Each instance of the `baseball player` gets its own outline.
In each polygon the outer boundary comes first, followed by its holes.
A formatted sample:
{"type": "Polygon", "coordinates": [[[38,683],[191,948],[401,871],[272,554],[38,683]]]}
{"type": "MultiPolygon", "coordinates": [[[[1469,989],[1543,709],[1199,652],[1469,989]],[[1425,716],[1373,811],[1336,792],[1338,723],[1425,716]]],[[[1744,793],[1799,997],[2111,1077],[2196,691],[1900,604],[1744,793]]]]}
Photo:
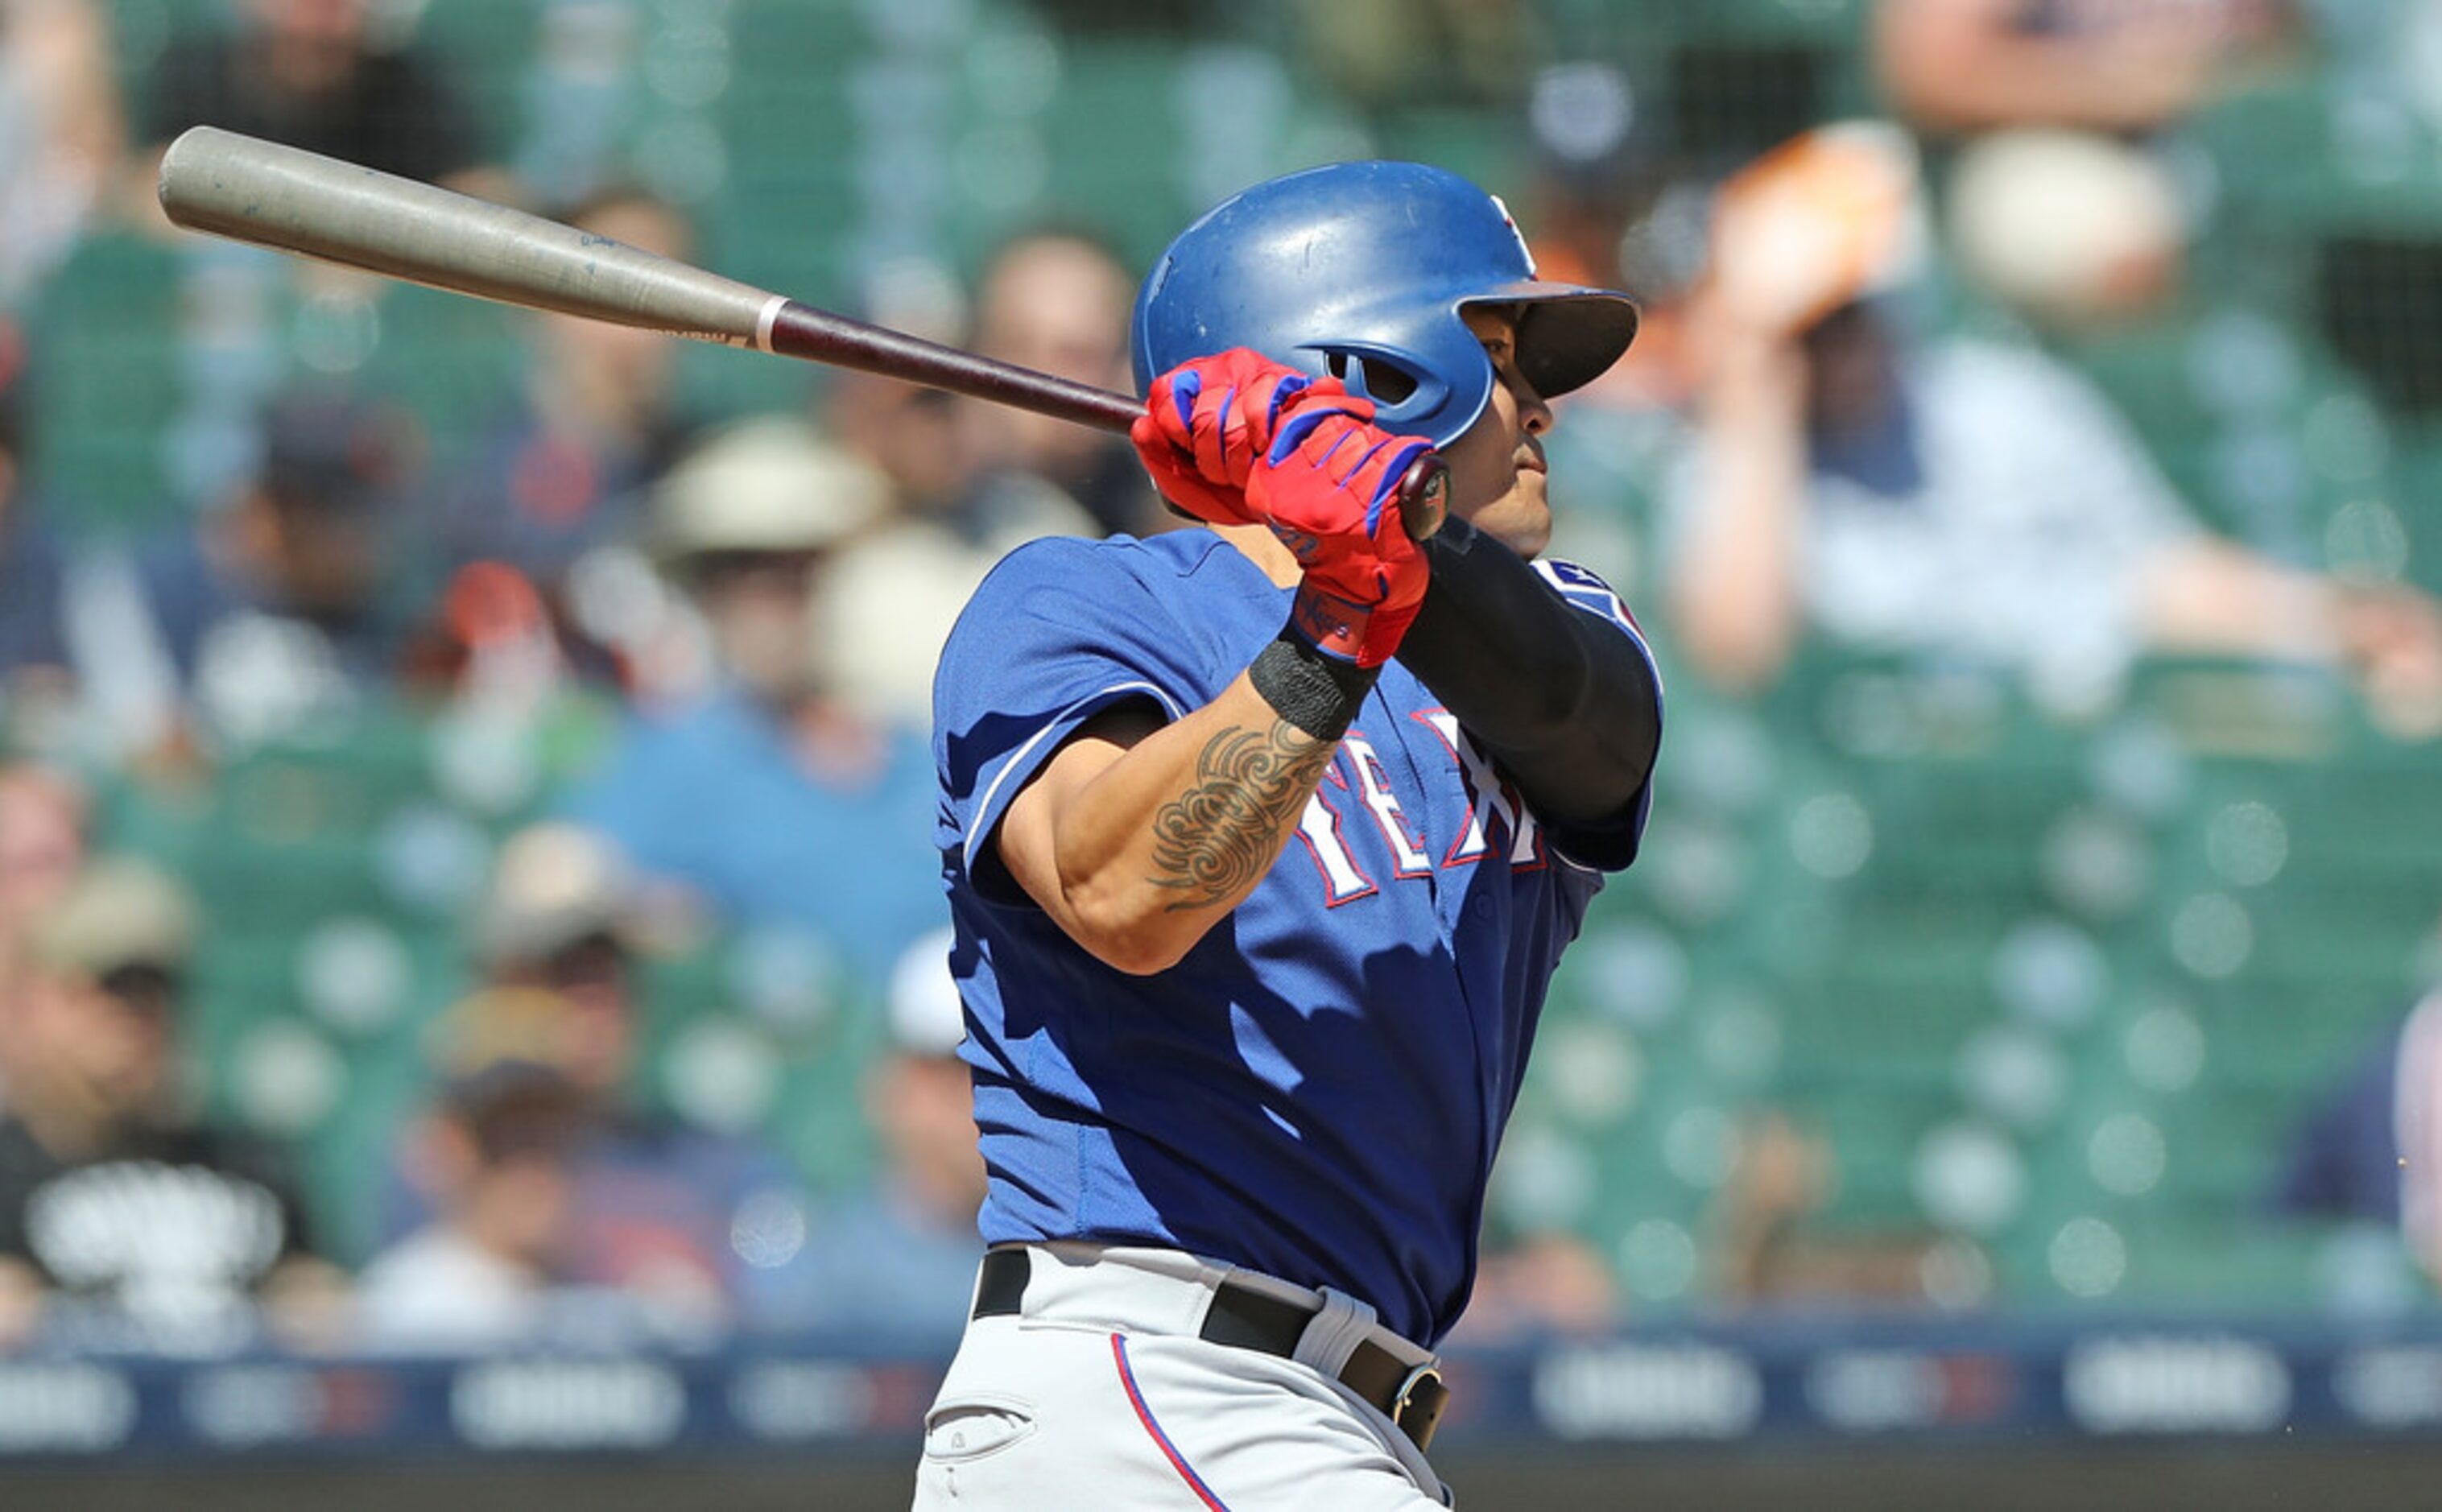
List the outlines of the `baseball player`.
{"type": "Polygon", "coordinates": [[[1637,316],[1621,294],[1542,282],[1499,200],[1438,169],[1383,162],[1328,166],[1261,184],[1207,213],[1172,244],[1140,289],[1132,341],[1146,409],[1133,440],[1167,500],[1212,527],[1135,539],[1034,541],[1009,556],[977,592],[945,649],[935,691],[939,827],[989,1194],[979,1218],[988,1250],[964,1341],[928,1420],[917,1506],[1405,1508],[1449,1503],[1425,1454],[1446,1395],[1432,1352],[1468,1298],[1485,1185],[1554,966],[1604,877],[1635,855],[1662,714],[1655,669],[1621,601],[1588,571],[1537,558],[1550,532],[1541,446],[1552,396],[1590,381],[1627,349],[1637,316]],[[1449,465],[1450,521],[1422,543],[1402,530],[1398,485],[1431,447],[1449,465]]]}

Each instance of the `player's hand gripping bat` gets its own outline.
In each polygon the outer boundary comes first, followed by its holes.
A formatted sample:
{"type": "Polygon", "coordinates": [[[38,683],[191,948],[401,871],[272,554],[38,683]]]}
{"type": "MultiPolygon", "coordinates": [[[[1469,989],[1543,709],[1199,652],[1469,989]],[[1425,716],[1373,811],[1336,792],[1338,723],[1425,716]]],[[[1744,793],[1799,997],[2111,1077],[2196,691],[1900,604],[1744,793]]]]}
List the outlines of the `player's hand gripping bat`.
{"type": "MultiPolygon", "coordinates": [[[[221,129],[199,125],[177,137],[162,160],[158,196],[171,220],[179,226],[480,298],[866,371],[1124,434],[1142,408],[1130,396],[985,357],[850,319],[504,206],[221,129]]],[[[1402,523],[1419,540],[1437,531],[1447,512],[1447,468],[1429,452],[1412,465],[1400,485],[1402,523]]]]}

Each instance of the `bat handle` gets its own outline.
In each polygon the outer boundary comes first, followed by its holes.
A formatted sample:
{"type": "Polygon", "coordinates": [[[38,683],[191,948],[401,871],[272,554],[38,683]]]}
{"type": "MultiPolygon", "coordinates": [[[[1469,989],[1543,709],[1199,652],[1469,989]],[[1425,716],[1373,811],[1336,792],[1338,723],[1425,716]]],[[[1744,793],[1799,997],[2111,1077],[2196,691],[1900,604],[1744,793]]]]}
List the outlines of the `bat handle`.
{"type": "Polygon", "coordinates": [[[1396,497],[1404,530],[1412,540],[1423,541],[1437,533],[1446,521],[1449,510],[1449,465],[1437,451],[1428,450],[1412,463],[1400,481],[1396,497]]]}

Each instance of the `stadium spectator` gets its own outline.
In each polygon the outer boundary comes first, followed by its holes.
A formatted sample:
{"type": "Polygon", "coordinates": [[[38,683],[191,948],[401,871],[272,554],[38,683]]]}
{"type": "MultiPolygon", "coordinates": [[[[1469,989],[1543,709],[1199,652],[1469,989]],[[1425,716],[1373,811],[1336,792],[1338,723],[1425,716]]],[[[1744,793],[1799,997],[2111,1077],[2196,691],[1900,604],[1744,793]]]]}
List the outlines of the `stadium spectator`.
{"type": "Polygon", "coordinates": [[[953,1339],[983,1249],[975,1219],[985,1193],[985,1173],[973,1119],[971,1079],[957,1050],[965,1031],[963,1007],[949,969],[950,933],[946,927],[911,944],[894,973],[887,1000],[890,1048],[865,1075],[866,1114],[880,1139],[879,1163],[863,1188],[819,1207],[800,1270],[804,1284],[790,1318],[807,1326],[853,1328],[953,1339]]]}
{"type": "Polygon", "coordinates": [[[1882,0],[1873,18],[1872,58],[1885,91],[1903,116],[1924,130],[1961,131],[2024,125],[2143,132],[2168,125],[2204,103],[2237,73],[2261,63],[2293,40],[2300,27],[2296,7],[2285,0],[1882,0]]]}
{"type": "Polygon", "coordinates": [[[1730,1172],[1708,1214],[1708,1282],[1717,1297],[1733,1304],[1798,1307],[1868,1303],[1963,1308],[1989,1302],[1993,1281],[1991,1261],[1974,1241],[1909,1223],[1867,1229],[1833,1228],[1819,1221],[1840,1186],[1840,1153],[1833,1141],[1787,1110],[1767,1107],[1749,1114],[1740,1127],[1730,1172]]]}
{"type": "Polygon", "coordinates": [[[1847,123],[1808,134],[1740,171],[1719,194],[1705,301],[1707,372],[1693,441],[1668,488],[1667,598],[1684,655],[1706,677],[1736,689],[1770,684],[1808,632],[1857,648],[1929,655],[2023,671],[2039,695],[2080,707],[2109,698],[2131,659],[2144,652],[2213,653],[2350,665],[2380,701],[2415,720],[2442,695],[2442,611],[2407,589],[2358,588],[2284,566],[2209,534],[2193,521],[2123,419],[2074,372],[2031,349],[1969,338],[1916,340],[1901,293],[1925,254],[1914,155],[1894,127],[1847,123]]]}
{"type": "MultiPolygon", "coordinates": [[[[936,391],[864,374],[844,374],[828,390],[823,428],[882,471],[891,485],[893,509],[887,521],[845,548],[818,610],[828,678],[844,698],[881,719],[921,731],[930,728],[932,676],[951,627],[975,586],[1009,549],[1043,535],[1097,536],[1105,528],[1068,489],[1080,489],[1121,528],[1147,531],[1164,520],[1133,463],[1113,463],[1103,436],[1075,427],[960,401],[936,391]]],[[[1118,372],[1127,332],[1127,285],[1114,282],[1108,255],[1067,233],[1040,233],[1010,243],[986,270],[972,338],[946,310],[882,307],[871,313],[880,321],[957,345],[974,338],[1011,360],[1048,365],[1066,375],[1103,385],[1125,381],[1118,372]]]]}
{"type": "MultiPolygon", "coordinates": [[[[649,488],[683,448],[689,428],[673,408],[674,337],[601,321],[542,314],[533,319],[526,381],[505,414],[477,443],[472,461],[442,487],[436,529],[447,568],[455,574],[450,631],[469,651],[501,629],[503,616],[489,611],[512,594],[540,612],[568,668],[594,682],[624,676],[644,628],[622,620],[572,591],[581,565],[637,549],[647,530],[649,488]]],[[[578,229],[682,261],[692,253],[693,230],[676,208],[638,188],[615,186],[600,190],[564,214],[578,229]]],[[[531,613],[506,621],[521,628],[531,613]]]]}
{"type": "Polygon", "coordinates": [[[190,126],[208,124],[267,138],[406,177],[480,191],[497,191],[500,184],[478,172],[484,152],[477,126],[450,83],[451,64],[410,46],[371,0],[242,0],[235,27],[211,23],[178,33],[155,66],[143,122],[148,182],[161,150],[190,126]]]}
{"type": "Polygon", "coordinates": [[[797,925],[836,945],[877,991],[905,944],[945,915],[935,865],[920,841],[934,811],[929,757],[918,734],[879,724],[837,696],[824,676],[813,606],[841,581],[833,552],[884,509],[888,487],[877,474],[792,420],[767,417],[722,431],[679,464],[654,491],[654,541],[670,577],[682,586],[708,626],[717,682],[678,707],[636,714],[597,772],[582,779],[565,806],[569,815],[612,838],[645,872],[689,886],[733,923],[797,925]]]}
{"type": "Polygon", "coordinates": [[[2178,189],[2168,168],[2142,148],[2098,134],[2045,129],[1990,133],[1960,151],[1951,168],[1944,209],[1945,238],[1966,281],[2041,329],[2071,337],[2115,330],[2165,310],[2183,279],[2188,226],[2178,189]]]}
{"type": "Polygon", "coordinates": [[[213,744],[245,746],[349,710],[391,688],[405,665],[430,592],[410,521],[401,508],[420,465],[420,436],[403,413],[351,399],[301,392],[275,401],[264,420],[264,455],[250,483],[217,513],[90,575],[91,601],[77,648],[79,666],[94,703],[124,749],[158,748],[191,733],[213,744]]]}
{"type": "MultiPolygon", "coordinates": [[[[483,984],[439,1021],[432,1055],[446,1084],[464,1084],[503,1063],[543,1067],[573,1092],[572,1128],[551,1130],[553,1146],[568,1153],[565,1229],[514,1235],[534,1255],[556,1250],[561,1284],[619,1294],[657,1327],[685,1329],[763,1320],[793,1292],[793,1243],[766,1242],[772,1232],[802,1234],[806,1200],[797,1175],[778,1155],[752,1140],[699,1131],[647,1110],[637,1084],[641,1035],[651,1006],[642,997],[636,953],[648,908],[630,870],[601,838],[570,825],[541,824],[518,832],[503,847],[474,929],[483,984]]],[[[391,1244],[407,1239],[467,1199],[461,1142],[420,1124],[396,1148],[379,1230],[391,1244]]],[[[507,1187],[543,1187],[541,1165],[531,1163],[501,1175],[507,1187]]]]}
{"type": "Polygon", "coordinates": [[[64,1302],[82,1305],[86,1321],[131,1326],[156,1343],[221,1346],[248,1337],[258,1299],[286,1321],[309,1327],[339,1294],[339,1273],[318,1258],[314,1234],[282,1152],[264,1141],[201,1120],[188,1102],[177,1066],[185,981],[199,920],[186,889],[155,867],[129,858],[98,858],[32,925],[19,976],[9,1117],[0,1123],[0,1333],[22,1331],[64,1302]]]}
{"type": "Polygon", "coordinates": [[[110,9],[97,0],[0,0],[0,312],[27,306],[49,271],[67,256],[106,191],[124,150],[125,123],[116,73],[110,9]]]}
{"type": "Polygon", "coordinates": [[[357,1303],[363,1339],[375,1345],[446,1351],[496,1344],[534,1334],[548,1313],[552,1291],[571,1271],[576,1147],[584,1127],[584,1100],[573,1082],[553,1068],[525,1061],[504,1060],[455,1075],[418,1131],[417,1167],[428,1177],[436,1210],[431,1221],[374,1258],[360,1277],[357,1303]]]}
{"type": "Polygon", "coordinates": [[[1873,27],[1870,60],[1898,116],[1922,131],[1957,141],[1941,183],[1945,232],[1960,273],[1978,289],[2048,333],[2081,338],[2164,310],[2182,278],[2189,203],[2205,200],[2147,140],[2295,50],[2305,20],[2292,0],[1883,0],[1873,27]]]}
{"type": "MultiPolygon", "coordinates": [[[[1136,281],[1110,248],[1086,231],[1049,229],[1014,237],[990,258],[977,284],[975,347],[985,355],[1095,387],[1129,392],[1133,385],[1128,344],[1136,281]]],[[[1044,480],[1075,501],[1104,533],[1146,534],[1172,524],[1124,438],[1007,406],[977,402],[969,406],[980,465],[986,472],[1015,471],[1044,480]]]]}

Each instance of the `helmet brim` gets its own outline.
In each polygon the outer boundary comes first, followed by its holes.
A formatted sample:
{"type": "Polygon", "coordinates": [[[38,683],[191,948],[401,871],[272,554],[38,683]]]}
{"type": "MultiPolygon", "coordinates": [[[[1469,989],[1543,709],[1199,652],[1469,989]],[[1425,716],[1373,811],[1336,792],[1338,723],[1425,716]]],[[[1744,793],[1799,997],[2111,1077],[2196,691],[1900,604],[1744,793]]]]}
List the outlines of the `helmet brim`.
{"type": "Polygon", "coordinates": [[[1522,305],[1516,343],[1518,369],[1540,395],[1548,399],[1584,387],[1613,366],[1631,345],[1639,326],[1639,312],[1629,297],[1615,290],[1528,279],[1471,294],[1460,304],[1514,303],[1522,305]]]}

